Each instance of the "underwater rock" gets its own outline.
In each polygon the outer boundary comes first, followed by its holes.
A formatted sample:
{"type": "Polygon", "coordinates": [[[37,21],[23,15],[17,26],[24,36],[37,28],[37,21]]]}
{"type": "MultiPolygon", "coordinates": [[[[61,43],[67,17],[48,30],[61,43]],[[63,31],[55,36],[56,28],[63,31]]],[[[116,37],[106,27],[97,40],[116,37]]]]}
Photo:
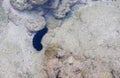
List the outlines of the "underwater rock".
{"type": "Polygon", "coordinates": [[[80,0],[61,0],[63,1],[59,0],[50,0],[52,1],[44,0],[10,0],[10,2],[14,9],[16,9],[20,11],[27,10],[31,10],[32,8],[36,8],[36,6],[38,6],[43,7],[43,11],[44,10],[48,9],[54,12],[51,13],[57,18],[64,18],[67,14],[68,13],[71,11],[71,7],[75,5],[76,3],[80,3],[78,1],[80,0]]]}
{"type": "Polygon", "coordinates": [[[30,3],[33,5],[41,5],[47,2],[49,0],[30,0],[30,3]]]}
{"type": "Polygon", "coordinates": [[[47,58],[46,67],[45,65],[45,70],[48,76],[48,78],[112,78],[112,74],[108,66],[108,64],[100,60],[96,60],[88,59],[84,58],[84,59],[79,57],[78,59],[76,56],[68,55],[67,54],[64,56],[68,56],[67,58],[63,57],[62,58],[59,54],[60,50],[60,47],[58,47],[54,45],[55,46],[50,46],[50,47],[46,49],[45,54],[45,55],[47,58]],[[58,56],[60,57],[57,57],[58,56]]]}
{"type": "Polygon", "coordinates": [[[2,31],[2,29],[7,28],[8,20],[8,16],[5,12],[2,6],[0,4],[0,31],[2,31]]]}
{"type": "Polygon", "coordinates": [[[71,7],[79,1],[77,0],[62,0],[60,4],[59,2],[59,5],[57,9],[53,10],[53,15],[57,18],[64,18],[65,17],[67,13],[71,11],[71,7]]]}
{"type": "MultiPolygon", "coordinates": [[[[52,33],[55,33],[55,36],[46,44],[46,41],[50,39],[50,37],[49,32],[43,39],[44,46],[45,45],[56,44],[58,44],[63,47],[62,48],[67,50],[67,51],[63,53],[66,54],[72,52],[72,55],[75,55],[79,57],[84,56],[88,59],[98,59],[96,58],[106,61],[108,65],[109,64],[107,69],[109,69],[109,72],[107,72],[107,70],[104,72],[96,72],[95,74],[93,70],[92,73],[90,73],[86,74],[85,78],[112,78],[112,76],[115,76],[115,78],[119,78],[120,70],[120,61],[118,61],[120,57],[120,52],[119,54],[120,49],[119,45],[120,41],[119,37],[120,33],[120,26],[119,28],[120,20],[120,8],[118,3],[120,3],[119,0],[117,3],[117,1],[110,4],[102,2],[100,2],[87,6],[83,8],[77,7],[80,9],[76,9],[73,13],[69,19],[64,20],[61,25],[60,28],[57,28],[52,31],[52,33]],[[113,69],[113,73],[111,77],[111,72],[113,69]],[[109,66],[110,64],[110,68],[109,66]]],[[[104,65],[102,65],[100,66],[104,67],[104,65]]],[[[101,67],[100,69],[102,69],[101,67]]],[[[86,68],[85,70],[87,70],[86,68]]],[[[88,66],[89,68],[89,65],[88,66]]],[[[86,67],[87,69],[87,66],[86,67]]],[[[98,67],[99,69],[99,66],[98,67]]]]}
{"type": "Polygon", "coordinates": [[[50,8],[55,9],[57,8],[60,3],[60,0],[51,0],[51,4],[50,8]]]}
{"type": "Polygon", "coordinates": [[[28,10],[32,9],[32,5],[28,3],[28,0],[10,0],[10,2],[14,9],[16,9],[20,11],[27,10],[28,10]]]}
{"type": "Polygon", "coordinates": [[[32,32],[35,32],[40,30],[44,28],[46,24],[46,22],[44,18],[44,17],[41,16],[37,17],[38,16],[35,17],[30,19],[29,17],[26,24],[27,29],[32,32]]]}
{"type": "Polygon", "coordinates": [[[54,16],[46,15],[46,17],[47,21],[46,19],[47,27],[50,29],[54,29],[61,26],[62,22],[62,20],[56,19],[54,16]]]}
{"type": "Polygon", "coordinates": [[[10,5],[10,0],[1,0],[0,11],[0,78],[61,78],[59,77],[66,78],[120,78],[120,60],[119,62],[120,56],[120,15],[120,0],[115,0],[111,3],[112,0],[102,0],[98,1],[86,0],[72,0],[49,0],[42,4],[33,4],[28,0],[23,0],[17,0],[22,2],[17,2],[24,6],[17,5],[24,8],[17,10],[10,5]],[[33,45],[34,40],[40,47],[42,44],[42,50],[38,51],[35,48],[33,45]],[[48,33],[45,29],[46,34],[39,30],[44,30],[45,26],[48,27],[48,33]],[[27,9],[28,3],[33,8],[27,9]],[[79,1],[83,1],[83,5],[81,2],[79,5],[79,1]],[[56,12],[56,17],[55,15],[56,12]]]}
{"type": "Polygon", "coordinates": [[[68,52],[64,50],[64,49],[57,45],[50,45],[46,48],[45,53],[45,55],[47,60],[46,64],[45,69],[48,74],[48,78],[54,78],[58,77],[59,78],[59,77],[64,78],[112,78],[112,74],[108,66],[108,64],[103,61],[99,60],[88,59],[86,58],[82,58],[78,56],[72,55],[71,53],[69,54],[65,53],[68,52]]]}
{"type": "Polygon", "coordinates": [[[30,12],[32,13],[25,12],[18,12],[12,9],[11,10],[9,13],[9,18],[12,22],[18,26],[22,25],[26,27],[27,28],[29,32],[35,32],[40,30],[44,28],[46,24],[45,18],[43,16],[39,15],[39,13],[30,12]]]}

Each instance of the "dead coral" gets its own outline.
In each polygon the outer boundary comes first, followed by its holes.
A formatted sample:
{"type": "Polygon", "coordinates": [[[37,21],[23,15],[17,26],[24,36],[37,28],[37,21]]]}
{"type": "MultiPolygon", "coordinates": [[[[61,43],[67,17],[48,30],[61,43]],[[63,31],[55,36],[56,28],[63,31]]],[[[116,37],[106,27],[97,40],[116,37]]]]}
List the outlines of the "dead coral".
{"type": "Polygon", "coordinates": [[[50,47],[49,45],[45,51],[45,55],[47,59],[49,59],[56,58],[58,54],[58,52],[60,49],[61,48],[57,45],[50,45],[50,47]]]}
{"type": "Polygon", "coordinates": [[[46,66],[45,70],[48,76],[48,78],[58,78],[56,77],[60,78],[58,77],[60,72],[60,68],[62,67],[62,63],[56,58],[54,59],[52,59],[47,62],[47,66],[46,66]]]}
{"type": "Polygon", "coordinates": [[[49,46],[45,52],[45,56],[47,57],[47,62],[45,68],[45,70],[48,76],[48,78],[112,78],[112,74],[106,63],[101,61],[102,60],[97,60],[87,59],[77,58],[77,55],[76,57],[72,55],[67,55],[67,54],[63,57],[59,58],[60,56],[64,56],[63,55],[59,55],[59,52],[64,50],[60,50],[60,49],[61,48],[55,45],[51,45],[53,46],[49,46]],[[66,58],[63,58],[65,57],[66,55],[66,58]],[[63,59],[65,60],[60,60],[63,59]]]}

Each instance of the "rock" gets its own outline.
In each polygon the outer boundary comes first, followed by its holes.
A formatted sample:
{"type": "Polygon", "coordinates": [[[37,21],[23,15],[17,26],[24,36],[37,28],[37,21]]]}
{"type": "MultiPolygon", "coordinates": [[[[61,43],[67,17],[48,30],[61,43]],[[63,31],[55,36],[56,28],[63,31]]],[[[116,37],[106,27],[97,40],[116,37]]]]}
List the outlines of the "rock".
{"type": "Polygon", "coordinates": [[[1,0],[0,3],[1,6],[3,1],[3,0],[1,0]]]}
{"type": "MultiPolygon", "coordinates": [[[[46,66],[45,69],[48,76],[48,78],[56,78],[56,77],[60,78],[58,77],[63,78],[112,78],[113,75],[112,74],[108,66],[108,64],[99,60],[83,59],[76,59],[76,56],[73,56],[65,54],[65,56],[69,56],[67,58],[61,57],[62,58],[53,56],[54,54],[52,53],[50,53],[49,57],[51,57],[51,58],[47,60],[46,66]],[[65,60],[62,60],[63,59],[65,60]]],[[[50,50],[45,53],[53,52],[52,51],[52,50],[50,50]]],[[[59,56],[59,50],[57,55],[56,53],[55,55],[58,56],[59,56]]]]}
{"type": "Polygon", "coordinates": [[[35,32],[40,30],[44,28],[46,24],[46,22],[44,18],[44,17],[41,16],[37,17],[37,16],[33,18],[28,18],[26,25],[27,29],[32,32],[35,32]]]}
{"type": "Polygon", "coordinates": [[[38,5],[42,5],[48,1],[49,0],[30,0],[31,4],[38,5]]]}
{"type": "MultiPolygon", "coordinates": [[[[99,66],[98,64],[96,71],[97,69],[98,72],[95,72],[95,70],[91,70],[88,68],[87,67],[91,66],[90,69],[93,66],[88,63],[88,65],[89,66],[83,67],[87,69],[84,69],[90,71],[88,72],[90,73],[86,74],[86,78],[112,78],[112,76],[115,76],[115,78],[119,78],[120,70],[119,72],[120,66],[120,61],[118,61],[120,57],[119,58],[120,52],[119,54],[120,49],[119,45],[120,41],[119,36],[120,26],[119,28],[120,20],[120,13],[119,0],[117,3],[117,1],[115,2],[110,4],[102,2],[91,5],[89,5],[83,8],[77,7],[79,8],[75,10],[69,19],[65,19],[62,23],[60,27],[53,30],[52,32],[55,33],[55,36],[46,44],[46,42],[49,38],[49,32],[43,39],[44,46],[45,45],[55,44],[59,44],[64,50],[65,48],[65,53],[63,54],[68,54],[72,51],[72,55],[76,55],[78,57],[85,56],[85,58],[90,59],[98,59],[96,58],[103,60],[109,64],[110,66],[111,64],[110,68],[105,66],[105,68],[104,68],[104,64],[103,64],[99,66]],[[100,69],[105,69],[107,70],[102,70],[98,71],[99,70],[100,69]],[[111,72],[113,69],[113,75],[111,72]]],[[[66,58],[63,60],[62,60],[63,62],[66,58]]],[[[97,61],[98,63],[99,65],[99,61],[97,61]]],[[[97,65],[96,63],[95,65],[97,65]]]]}
{"type": "Polygon", "coordinates": [[[22,13],[14,10],[12,8],[11,11],[9,13],[9,18],[12,22],[18,26],[22,25],[26,27],[28,30],[28,31],[33,32],[39,31],[40,30],[44,28],[46,24],[46,22],[43,16],[40,15],[36,13],[30,13],[26,12],[22,13]]]}
{"type": "Polygon", "coordinates": [[[53,30],[54,29],[61,26],[62,22],[63,21],[55,18],[55,17],[48,15],[47,16],[47,21],[46,19],[47,25],[48,28],[53,30]]]}
{"type": "Polygon", "coordinates": [[[120,76],[120,59],[117,57],[115,58],[110,61],[110,65],[109,65],[112,73],[114,77],[115,78],[119,78],[120,76]]]}
{"type": "Polygon", "coordinates": [[[35,70],[31,68],[29,68],[33,66],[32,63],[33,62],[32,59],[29,58],[32,57],[32,54],[34,49],[32,49],[32,46],[30,42],[31,42],[31,39],[27,34],[26,30],[24,28],[14,25],[10,20],[9,23],[7,25],[7,29],[3,31],[6,32],[1,34],[0,35],[0,59],[1,57],[0,62],[0,77],[3,78],[16,78],[14,77],[18,78],[29,77],[33,77],[33,74],[31,70],[35,70]],[[2,39],[1,41],[1,37],[2,35],[2,39]],[[20,44],[22,43],[25,45],[20,44]],[[26,63],[26,65],[23,64],[26,63]],[[25,52],[25,57],[24,55],[25,52]],[[8,73],[7,75],[5,74],[8,73]]]}
{"type": "Polygon", "coordinates": [[[64,18],[68,12],[70,12],[72,6],[76,3],[77,3],[78,0],[62,0],[60,5],[59,5],[57,9],[53,10],[53,15],[57,18],[64,18]]]}
{"type": "Polygon", "coordinates": [[[51,3],[52,1],[50,8],[55,9],[57,8],[60,3],[60,0],[52,0],[51,3]]]}
{"type": "Polygon", "coordinates": [[[57,57],[58,53],[58,52],[60,49],[61,48],[57,45],[51,44],[53,45],[51,45],[47,47],[46,46],[45,55],[47,59],[51,59],[57,57]]]}
{"type": "Polygon", "coordinates": [[[7,28],[8,20],[8,16],[5,12],[2,6],[0,4],[0,32],[4,31],[2,30],[6,28],[7,28]]]}
{"type": "Polygon", "coordinates": [[[4,0],[0,4],[2,4],[2,8],[0,5],[0,78],[61,78],[116,78],[120,78],[120,46],[119,48],[120,42],[120,0],[117,0],[111,3],[110,4],[111,0],[107,1],[108,0],[101,0],[97,2],[90,0],[78,0],[83,1],[84,5],[80,4],[78,5],[76,0],[49,0],[42,4],[34,4],[27,2],[23,2],[23,8],[19,10],[14,10],[12,5],[10,5],[9,0],[4,0]],[[36,32],[42,29],[45,25],[48,26],[48,33],[44,36],[42,40],[43,48],[41,51],[36,51],[32,45],[33,37],[35,33],[28,33],[31,32],[36,32]],[[34,9],[28,11],[27,7],[24,8],[24,4],[28,4],[32,5],[34,9]],[[72,13],[68,18],[64,18],[70,11],[72,13]],[[56,13],[53,11],[59,12],[56,16],[52,13],[56,13]],[[74,4],[77,4],[73,9],[74,4]],[[63,19],[57,19],[61,17],[63,19]],[[50,2],[50,4],[47,3],[50,2]],[[44,13],[45,10],[45,15],[44,13]]]}
{"type": "Polygon", "coordinates": [[[10,2],[14,9],[16,9],[20,11],[27,10],[31,10],[32,8],[36,8],[36,6],[39,6],[45,8],[43,10],[49,9],[49,10],[53,11],[52,14],[57,18],[64,18],[67,14],[68,13],[71,11],[71,7],[75,5],[78,1],[79,0],[64,0],[66,1],[62,0],[63,1],[57,0],[50,0],[52,1],[44,0],[10,0],[10,2]],[[46,5],[43,5],[44,4],[46,5]]]}
{"type": "MultiPolygon", "coordinates": [[[[119,42],[119,29],[120,31],[119,24],[120,17],[119,15],[120,11],[117,5],[108,5],[105,3],[98,3],[91,6],[89,6],[85,8],[80,8],[74,12],[72,16],[68,19],[67,19],[61,24],[60,28],[57,29],[51,32],[55,33],[55,35],[51,40],[48,44],[56,43],[61,45],[64,49],[70,50],[70,52],[74,52],[72,53],[76,55],[80,54],[79,57],[82,53],[83,54],[87,57],[96,58],[96,57],[104,59],[108,59],[115,56],[119,57],[119,42]],[[114,54],[112,53],[115,52],[114,54]],[[100,54],[99,52],[100,50],[100,54]],[[110,33],[112,34],[109,34],[110,33]],[[92,46],[89,46],[90,45],[92,46]],[[105,58],[102,58],[103,57],[105,58]]],[[[44,44],[46,40],[43,39],[50,39],[48,38],[47,37],[47,33],[46,36],[42,39],[44,40],[43,42],[44,44]]]]}
{"type": "Polygon", "coordinates": [[[56,75],[58,75],[60,70],[59,70],[61,67],[62,63],[57,60],[59,59],[52,59],[48,61],[47,66],[45,69],[48,74],[47,73],[48,77],[49,78],[54,78],[59,77],[56,75]]]}
{"type": "Polygon", "coordinates": [[[76,57],[78,56],[72,56],[69,54],[65,54],[63,49],[60,50],[60,47],[55,48],[55,44],[54,47],[50,46],[48,47],[50,48],[46,48],[45,55],[48,59],[47,60],[46,66],[47,65],[45,68],[47,73],[48,73],[48,78],[54,78],[58,77],[65,78],[112,78],[112,74],[108,66],[108,64],[99,60],[94,60],[83,58],[85,59],[79,58],[76,57]],[[65,55],[61,55],[62,52],[65,55]],[[68,57],[65,57],[66,56],[68,57]],[[48,58],[49,57],[51,58],[48,58]],[[62,60],[63,59],[65,60],[62,60]]]}
{"type": "Polygon", "coordinates": [[[27,2],[29,1],[25,0],[10,0],[10,2],[14,9],[20,10],[18,11],[28,10],[32,9],[32,5],[27,2]]]}
{"type": "Polygon", "coordinates": [[[57,18],[64,18],[69,11],[70,11],[70,7],[66,5],[62,6],[61,4],[57,10],[54,10],[54,16],[57,18]]]}

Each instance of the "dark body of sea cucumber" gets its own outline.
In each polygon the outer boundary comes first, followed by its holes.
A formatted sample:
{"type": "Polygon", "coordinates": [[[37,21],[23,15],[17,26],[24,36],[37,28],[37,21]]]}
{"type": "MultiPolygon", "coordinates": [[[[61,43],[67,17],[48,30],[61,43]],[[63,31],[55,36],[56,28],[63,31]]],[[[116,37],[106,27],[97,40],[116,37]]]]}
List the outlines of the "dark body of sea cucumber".
{"type": "Polygon", "coordinates": [[[42,50],[43,47],[41,43],[43,36],[48,32],[48,28],[45,26],[44,28],[36,33],[33,39],[33,47],[38,51],[42,50]]]}

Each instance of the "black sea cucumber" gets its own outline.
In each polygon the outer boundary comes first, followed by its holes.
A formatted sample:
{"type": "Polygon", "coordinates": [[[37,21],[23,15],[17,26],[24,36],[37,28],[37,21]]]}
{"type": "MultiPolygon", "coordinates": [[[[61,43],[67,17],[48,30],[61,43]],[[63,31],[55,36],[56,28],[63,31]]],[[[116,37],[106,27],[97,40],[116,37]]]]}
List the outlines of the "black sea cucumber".
{"type": "Polygon", "coordinates": [[[43,47],[41,43],[43,36],[48,32],[48,28],[45,26],[43,29],[38,31],[35,35],[33,39],[33,47],[38,51],[42,50],[43,47]]]}

